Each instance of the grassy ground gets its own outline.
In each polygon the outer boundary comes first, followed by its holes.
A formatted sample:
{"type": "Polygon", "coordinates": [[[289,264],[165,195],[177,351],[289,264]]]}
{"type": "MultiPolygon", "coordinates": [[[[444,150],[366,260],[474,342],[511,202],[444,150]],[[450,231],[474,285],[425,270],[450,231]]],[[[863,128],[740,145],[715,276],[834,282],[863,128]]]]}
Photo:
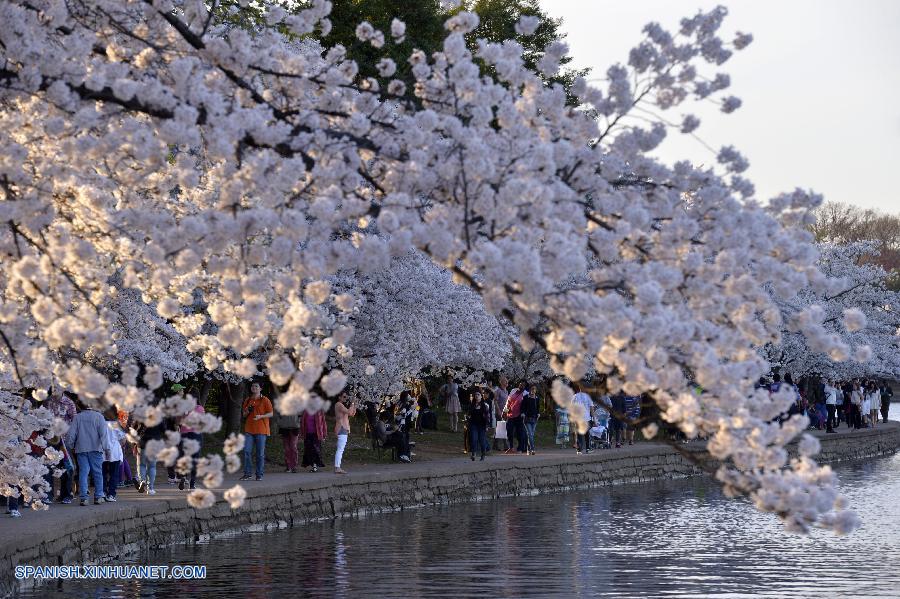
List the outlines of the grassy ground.
{"type": "MultiPolygon", "coordinates": [[[[438,416],[438,431],[427,430],[424,434],[412,433],[411,438],[416,444],[414,451],[416,461],[425,461],[463,455],[463,441],[462,424],[458,433],[450,431],[449,416],[441,412],[438,416]]],[[[365,435],[364,418],[359,415],[351,421],[351,433],[343,460],[347,466],[391,461],[391,451],[385,451],[380,457],[377,450],[373,450],[370,439],[365,435]]],[[[535,438],[536,450],[555,448],[555,427],[553,421],[543,418],[538,422],[535,438]]],[[[283,468],[285,464],[282,437],[276,433],[269,437],[266,448],[266,462],[271,466],[283,468]]],[[[323,444],[323,459],[328,467],[332,466],[336,443],[333,418],[329,416],[327,420],[328,436],[323,444]]],[[[205,435],[203,453],[220,452],[226,433],[220,432],[214,435],[205,435]]],[[[302,439],[298,450],[302,458],[302,439]]]]}

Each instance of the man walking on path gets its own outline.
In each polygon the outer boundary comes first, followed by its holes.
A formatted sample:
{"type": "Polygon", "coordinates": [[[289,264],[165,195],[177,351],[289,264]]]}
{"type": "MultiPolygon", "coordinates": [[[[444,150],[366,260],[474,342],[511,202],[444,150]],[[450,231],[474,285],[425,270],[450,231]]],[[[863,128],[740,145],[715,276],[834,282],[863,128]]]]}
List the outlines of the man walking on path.
{"type": "Polygon", "coordinates": [[[89,473],[94,483],[94,504],[104,504],[103,468],[104,452],[108,449],[107,432],[107,424],[101,413],[89,407],[76,414],[65,438],[66,444],[75,454],[78,467],[78,489],[81,507],[88,504],[88,479],[89,473]]]}
{"type": "Polygon", "coordinates": [[[243,450],[244,458],[244,473],[240,480],[251,480],[251,463],[254,447],[256,451],[256,481],[262,480],[264,471],[265,449],[267,438],[270,434],[270,426],[269,422],[274,412],[271,401],[266,397],[261,395],[261,387],[259,383],[252,383],[250,387],[250,395],[244,402],[242,408],[242,415],[245,419],[244,429],[245,437],[245,442],[243,450]]]}
{"type": "Polygon", "coordinates": [[[579,429],[576,430],[577,454],[587,453],[590,449],[589,442],[589,432],[591,415],[592,415],[593,402],[588,394],[584,392],[579,384],[575,382],[574,387],[576,391],[573,400],[574,404],[581,406],[583,413],[583,419],[588,424],[584,434],[580,433],[579,429]]]}

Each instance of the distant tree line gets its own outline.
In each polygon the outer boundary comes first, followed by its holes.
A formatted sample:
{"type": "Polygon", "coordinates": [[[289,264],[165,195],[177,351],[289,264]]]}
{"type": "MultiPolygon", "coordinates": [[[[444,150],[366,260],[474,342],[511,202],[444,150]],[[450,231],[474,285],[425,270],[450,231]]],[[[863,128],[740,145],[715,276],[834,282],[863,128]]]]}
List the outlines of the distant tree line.
{"type": "Polygon", "coordinates": [[[846,244],[867,240],[874,241],[880,254],[876,257],[870,257],[866,259],[877,264],[892,274],[888,285],[892,290],[900,291],[900,214],[893,214],[860,207],[840,202],[826,202],[817,211],[817,219],[811,230],[818,241],[846,244]]]}

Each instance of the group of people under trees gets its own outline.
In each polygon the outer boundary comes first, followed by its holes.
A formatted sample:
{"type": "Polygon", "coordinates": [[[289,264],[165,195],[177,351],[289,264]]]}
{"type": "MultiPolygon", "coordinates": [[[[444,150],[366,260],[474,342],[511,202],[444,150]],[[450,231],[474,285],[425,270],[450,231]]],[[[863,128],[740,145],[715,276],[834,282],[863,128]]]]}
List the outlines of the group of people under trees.
{"type": "Polygon", "coordinates": [[[790,374],[785,375],[784,380],[776,373],[773,382],[769,384],[761,382],[773,392],[777,391],[784,385],[788,385],[794,390],[795,400],[789,408],[787,415],[804,414],[809,417],[811,429],[824,430],[828,433],[835,433],[843,422],[849,429],[876,428],[880,418],[885,424],[888,420],[893,391],[890,385],[885,381],[854,379],[839,381],[832,379],[825,379],[806,386],[799,387],[793,383],[790,374]]]}
{"type": "MultiPolygon", "coordinates": [[[[179,436],[178,456],[198,456],[202,447],[202,436],[183,419],[164,418],[153,426],[139,422],[124,410],[112,407],[102,413],[73,394],[53,387],[43,405],[69,426],[65,435],[53,439],[46,448],[34,442],[38,435],[37,431],[25,442],[29,444],[31,456],[41,457],[49,446],[61,453],[62,459],[58,468],[62,472],[57,478],[49,468],[44,477],[48,491],[43,503],[49,507],[53,503],[72,504],[77,493],[80,506],[97,505],[118,501],[118,489],[132,485],[138,492],[150,495],[156,494],[157,458],[148,456],[147,445],[154,440],[162,443],[168,433],[177,432],[179,436]],[[130,452],[136,465],[133,471],[127,456],[130,452]]],[[[167,466],[168,483],[182,490],[196,488],[197,463],[192,459],[189,467],[167,466]]],[[[12,517],[21,517],[19,497],[7,497],[7,514],[12,517]]],[[[184,395],[186,390],[183,385],[176,383],[167,388],[174,395],[184,395]]],[[[194,407],[195,412],[204,413],[202,402],[194,407]]],[[[30,403],[22,407],[30,410],[30,403]]]]}
{"type": "MultiPolygon", "coordinates": [[[[574,447],[579,456],[599,447],[620,447],[625,443],[633,445],[643,406],[652,407],[652,402],[620,393],[593,397],[576,382],[573,403],[587,424],[586,428],[571,426],[570,410],[549,402],[537,385],[521,379],[511,386],[506,376],[497,375],[495,385],[479,384],[462,390],[451,374],[446,376],[433,401],[423,382],[393,398],[385,397],[381,402],[354,400],[346,390],[334,404],[334,473],[347,474],[341,465],[350,433],[351,418],[362,412],[367,433],[375,445],[395,450],[400,462],[411,462],[415,445],[410,434],[437,428],[437,408],[442,407],[448,415],[450,432],[464,432],[464,448],[471,460],[484,459],[489,452],[534,455],[537,424],[543,413],[555,419],[555,446],[574,447]]],[[[69,425],[67,434],[51,443],[63,456],[61,476],[45,475],[51,492],[45,502],[73,503],[76,480],[80,506],[89,505],[92,488],[94,504],[117,501],[117,488],[133,485],[140,493],[156,494],[157,460],[147,456],[147,443],[164,440],[168,433],[179,432],[179,456],[197,457],[202,447],[202,436],[185,422],[167,418],[151,426],[135,421],[127,412],[113,408],[102,414],[71,394],[52,389],[44,405],[69,425]],[[135,470],[126,458],[128,451],[134,456],[135,470]]],[[[291,415],[277,413],[271,400],[262,394],[262,385],[254,380],[242,405],[244,444],[242,480],[262,480],[265,471],[266,445],[275,421],[284,446],[285,472],[296,473],[300,467],[315,472],[325,467],[322,445],[329,433],[324,410],[291,415]],[[297,447],[302,440],[302,458],[297,447]]],[[[797,387],[790,375],[773,374],[771,381],[760,380],[759,386],[773,393],[789,386],[796,398],[782,418],[804,413],[810,420],[810,427],[833,433],[844,422],[851,430],[877,426],[879,417],[887,423],[893,391],[888,383],[857,379],[845,381],[823,380],[797,387]]],[[[192,459],[189,466],[167,466],[167,482],[182,490],[196,485],[196,462],[192,459]]],[[[7,497],[7,515],[20,517],[18,497],[7,497]]],[[[184,395],[186,387],[177,383],[168,387],[170,393],[184,395]]],[[[29,441],[32,455],[41,455],[44,449],[29,441]]],[[[199,402],[193,410],[204,413],[203,404],[199,402]]]]}

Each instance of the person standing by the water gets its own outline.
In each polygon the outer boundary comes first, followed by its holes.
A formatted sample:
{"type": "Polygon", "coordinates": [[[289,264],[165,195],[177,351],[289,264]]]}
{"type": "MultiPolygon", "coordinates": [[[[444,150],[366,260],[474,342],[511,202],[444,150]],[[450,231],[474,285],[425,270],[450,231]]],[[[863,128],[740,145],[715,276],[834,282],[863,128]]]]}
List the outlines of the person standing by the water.
{"type": "Polygon", "coordinates": [[[80,500],[80,505],[84,506],[88,505],[88,475],[93,479],[94,487],[94,504],[103,504],[105,499],[102,468],[105,451],[108,447],[107,434],[108,429],[104,417],[98,411],[86,406],[82,411],[76,414],[71,426],[65,436],[66,445],[74,452],[78,466],[78,489],[80,500]]]}
{"type": "Polygon", "coordinates": [[[872,428],[876,427],[879,419],[878,414],[881,407],[881,395],[880,390],[875,381],[869,381],[868,385],[869,389],[868,393],[870,405],[870,414],[869,414],[872,428]]]}
{"type": "Polygon", "coordinates": [[[296,414],[289,415],[285,414],[279,414],[277,418],[278,430],[282,439],[285,458],[285,472],[296,473],[299,459],[298,450],[298,440],[300,436],[300,416],[296,414]]]}
{"type": "Polygon", "coordinates": [[[250,395],[242,404],[242,415],[245,419],[244,429],[245,443],[243,451],[244,461],[244,473],[240,480],[251,480],[251,461],[254,449],[256,453],[256,481],[262,480],[264,472],[265,450],[267,439],[270,434],[270,420],[275,413],[271,402],[267,397],[261,395],[261,387],[259,383],[255,382],[250,385],[250,395]]]}
{"type": "MultiPolygon", "coordinates": [[[[51,394],[46,406],[55,416],[63,420],[70,427],[76,415],[76,408],[74,403],[61,388],[54,386],[51,390],[51,394]]],[[[59,494],[56,499],[61,503],[68,504],[73,500],[72,487],[74,469],[64,468],[63,472],[59,479],[59,494]]],[[[55,447],[66,455],[66,462],[74,466],[72,458],[63,440],[61,438],[55,447]]]]}
{"type": "MultiPolygon", "coordinates": [[[[185,454],[184,448],[186,440],[196,442],[198,446],[197,451],[191,454],[191,469],[187,480],[190,490],[195,489],[196,485],[197,460],[202,449],[203,435],[189,424],[185,423],[184,417],[179,426],[179,430],[182,438],[181,443],[181,454],[185,454]]],[[[196,389],[192,389],[190,393],[193,397],[197,398],[197,403],[191,413],[205,414],[205,407],[198,397],[196,389]]],[[[180,475],[178,486],[181,491],[185,489],[186,475],[180,475]]]]}
{"type": "Polygon", "coordinates": [[[537,393],[537,386],[531,385],[528,395],[524,397],[522,405],[522,411],[526,436],[526,446],[527,452],[531,455],[535,455],[535,433],[537,424],[539,417],[539,399],[537,393]]]}
{"type": "Polygon", "coordinates": [[[451,429],[456,434],[458,426],[458,415],[461,411],[461,407],[459,397],[459,390],[458,385],[454,380],[452,374],[447,374],[446,383],[441,387],[439,392],[441,397],[445,402],[446,410],[450,417],[451,429]]]}
{"type": "Polygon", "coordinates": [[[577,455],[590,451],[589,431],[593,405],[590,395],[584,392],[580,384],[574,382],[573,387],[576,392],[573,398],[573,402],[582,413],[582,417],[585,422],[585,433],[581,435],[580,430],[576,430],[576,443],[577,447],[576,451],[577,455]]]}
{"type": "Polygon", "coordinates": [[[321,410],[314,412],[306,412],[301,416],[300,433],[304,441],[304,452],[301,466],[305,468],[310,468],[312,472],[317,472],[319,467],[324,467],[321,448],[322,441],[326,438],[327,434],[324,412],[321,410]]]}
{"type": "Polygon", "coordinates": [[[113,407],[106,410],[107,442],[104,448],[104,460],[102,465],[103,483],[106,502],[117,502],[117,489],[119,485],[120,465],[124,458],[122,446],[126,434],[119,424],[117,409],[113,407]]]}
{"type": "MultiPolygon", "coordinates": [[[[508,384],[508,380],[505,376],[501,375],[498,381],[498,385],[494,390],[493,404],[494,414],[494,426],[496,435],[496,422],[503,419],[503,413],[509,394],[507,388],[508,384]]],[[[511,446],[507,429],[507,439],[499,439],[495,438],[493,442],[493,449],[496,451],[507,451],[511,446]],[[503,441],[503,447],[498,447],[498,441],[503,441]]]]}
{"type": "Polygon", "coordinates": [[[887,381],[883,381],[881,389],[881,404],[880,409],[884,424],[888,422],[889,412],[891,400],[893,396],[893,391],[890,385],[887,381]]]}
{"type": "Polygon", "coordinates": [[[486,440],[486,428],[491,419],[490,406],[483,400],[481,392],[476,390],[473,394],[468,416],[469,438],[469,445],[471,460],[474,461],[476,450],[480,453],[480,459],[484,461],[487,443],[486,440]]]}
{"type": "Polygon", "coordinates": [[[634,445],[634,436],[637,425],[637,421],[640,417],[640,396],[625,396],[625,414],[627,419],[626,428],[626,437],[629,445],[634,445]]]}
{"type": "Polygon", "coordinates": [[[521,412],[521,405],[527,393],[527,382],[523,381],[509,394],[504,411],[504,415],[507,422],[507,431],[509,447],[505,453],[513,453],[514,450],[512,444],[515,438],[517,445],[515,451],[521,453],[526,453],[526,444],[523,418],[521,412]]]}
{"type": "Polygon", "coordinates": [[[853,429],[858,429],[862,428],[863,393],[857,380],[852,381],[851,400],[851,419],[853,429]]]}
{"type": "Polygon", "coordinates": [[[335,405],[335,431],[337,439],[337,446],[335,454],[335,466],[334,471],[338,474],[346,474],[346,471],[341,468],[342,459],[348,439],[350,431],[350,418],[356,415],[356,406],[351,404],[350,399],[346,392],[340,395],[339,400],[335,405]]]}
{"type": "Polygon", "coordinates": [[[837,407],[837,389],[832,385],[831,381],[827,380],[824,383],[823,389],[825,396],[825,404],[827,412],[826,429],[826,433],[835,433],[836,420],[835,416],[837,407]]]}

